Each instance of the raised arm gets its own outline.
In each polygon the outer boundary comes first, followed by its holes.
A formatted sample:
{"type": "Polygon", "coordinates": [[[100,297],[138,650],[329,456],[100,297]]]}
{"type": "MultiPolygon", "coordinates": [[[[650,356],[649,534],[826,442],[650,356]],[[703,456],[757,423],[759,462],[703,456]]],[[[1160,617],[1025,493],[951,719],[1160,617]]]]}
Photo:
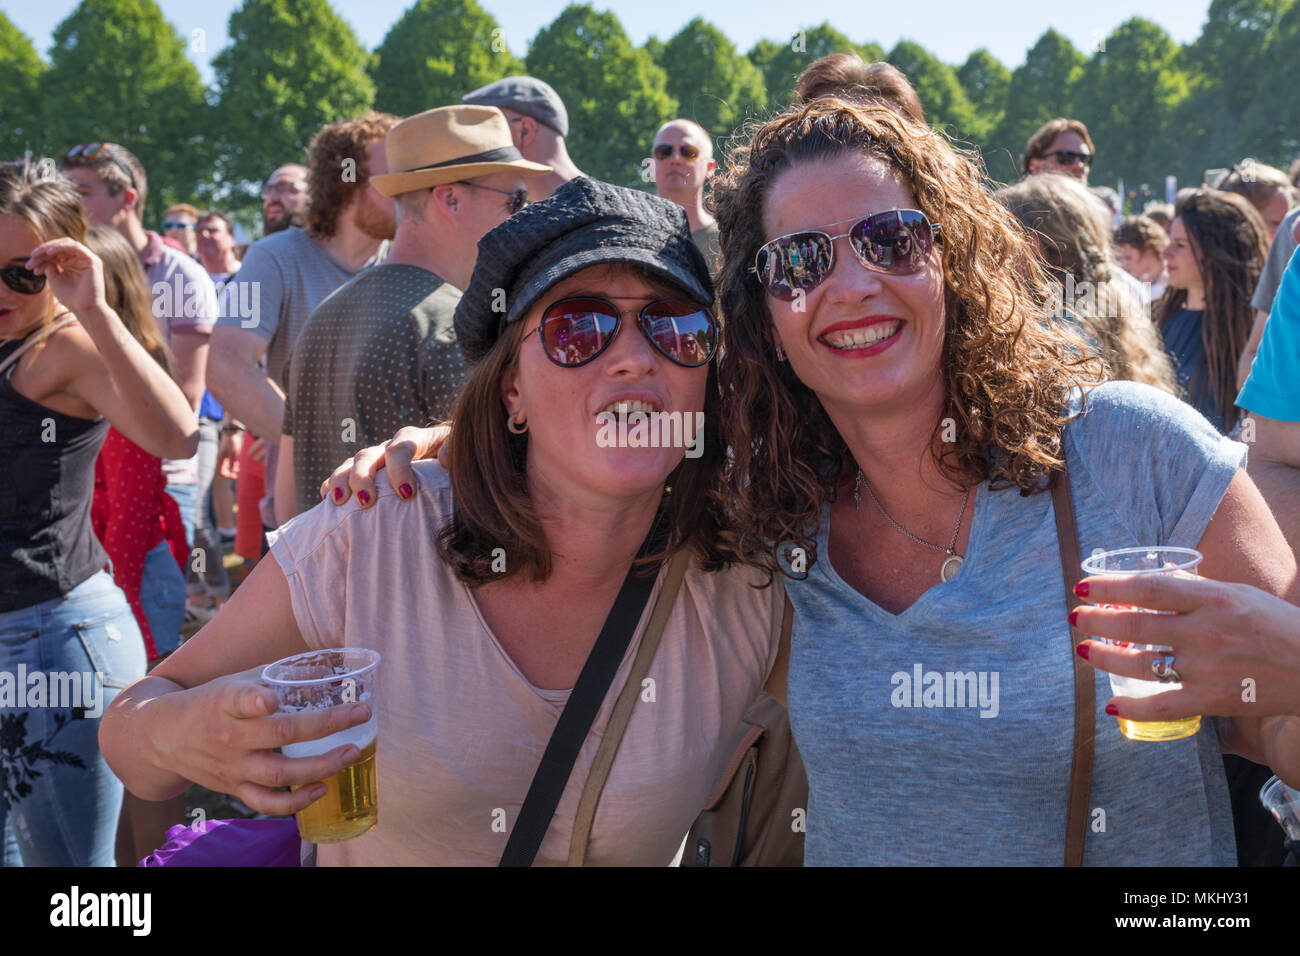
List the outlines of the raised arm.
{"type": "Polygon", "coordinates": [[[63,349],[66,374],[64,389],[95,409],[126,437],[154,455],[167,458],[189,459],[197,450],[199,425],[181,389],[137,342],[105,300],[102,263],[88,248],[69,238],[59,238],[34,249],[27,267],[45,276],[57,300],[74,314],[90,340],[81,335],[68,336],[63,349]]]}

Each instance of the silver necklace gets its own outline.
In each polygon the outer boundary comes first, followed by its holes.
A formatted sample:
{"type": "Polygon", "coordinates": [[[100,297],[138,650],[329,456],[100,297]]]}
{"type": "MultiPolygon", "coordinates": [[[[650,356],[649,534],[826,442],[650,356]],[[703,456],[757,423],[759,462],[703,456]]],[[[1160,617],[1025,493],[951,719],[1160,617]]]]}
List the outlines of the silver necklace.
{"type": "Polygon", "coordinates": [[[926,547],[948,555],[941,567],[940,578],[944,584],[957,574],[963,562],[963,557],[955,553],[955,546],[972,488],[968,488],[962,506],[949,546],[945,548],[921,539],[909,532],[895,521],[885,510],[866,480],[863,471],[859,469],[855,480],[854,493],[855,510],[859,507],[863,485],[881,513],[892,526],[911,540],[926,547]]]}

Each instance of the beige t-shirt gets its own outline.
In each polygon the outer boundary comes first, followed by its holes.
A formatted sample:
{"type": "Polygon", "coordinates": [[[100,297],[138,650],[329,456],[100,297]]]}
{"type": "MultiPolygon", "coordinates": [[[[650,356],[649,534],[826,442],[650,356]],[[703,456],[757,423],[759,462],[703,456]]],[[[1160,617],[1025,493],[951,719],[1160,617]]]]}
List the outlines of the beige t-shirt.
{"type": "MultiPolygon", "coordinates": [[[[292,520],[273,536],[271,552],[286,575],[297,623],[309,647],[365,646],[382,654],[378,717],[379,822],[373,831],[348,842],[319,847],[319,865],[496,865],[569,691],[538,689],[523,677],[490,630],[471,594],[436,553],[435,537],[452,512],[452,493],[446,472],[434,461],[415,464],[420,489],[414,501],[400,501],[381,471],[376,502],[364,513],[352,501],[341,507],[325,502],[292,520]]],[[[784,602],[778,588],[753,589],[762,576],[746,568],[711,574],[689,567],[648,675],[599,803],[586,858],[591,865],[668,865],[731,755],[727,742],[769,675],[776,655],[784,602]]],[[[634,637],[579,756],[535,864],[564,865],[577,804],[611,710],[631,666],[662,581],[662,572],[634,637]]]]}

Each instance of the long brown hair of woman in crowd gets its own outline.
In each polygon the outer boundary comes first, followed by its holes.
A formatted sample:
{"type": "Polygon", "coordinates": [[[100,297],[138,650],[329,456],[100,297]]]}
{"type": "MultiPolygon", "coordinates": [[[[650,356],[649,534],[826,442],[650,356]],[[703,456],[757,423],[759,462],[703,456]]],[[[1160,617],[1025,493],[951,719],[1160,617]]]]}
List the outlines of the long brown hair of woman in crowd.
{"type": "MultiPolygon", "coordinates": [[[[1200,271],[1205,297],[1202,336],[1211,393],[1229,425],[1235,421],[1235,400],[1239,389],[1236,377],[1237,363],[1250,335],[1255,314],[1250,301],[1264,266],[1269,246],[1265,224],[1256,209],[1242,196],[1203,188],[1182,196],[1175,208],[1175,218],[1181,218],[1189,236],[1192,251],[1200,271]]],[[[1155,321],[1161,327],[1186,304],[1187,290],[1170,288],[1155,307],[1155,321]]]]}
{"type": "Polygon", "coordinates": [[[118,231],[110,227],[95,226],[87,230],[85,244],[104,264],[105,297],[108,305],[114,310],[130,333],[168,374],[174,377],[169,350],[161,334],[152,312],[150,295],[146,283],[146,278],[137,256],[118,231]]]}
{"type": "Polygon", "coordinates": [[[1109,217],[1105,208],[1087,188],[1069,176],[1047,174],[1033,176],[998,191],[994,197],[1011,211],[1037,241],[1039,251],[1061,293],[1062,309],[1080,322],[1097,343],[1114,378],[1148,384],[1177,396],[1178,390],[1175,373],[1160,336],[1142,306],[1116,278],[1116,265],[1111,246],[1109,217]],[[1067,276],[1073,276],[1075,295],[1066,296],[1067,276]]]}
{"type": "MultiPolygon", "coordinates": [[[[1074,386],[1102,380],[1102,363],[1079,336],[1044,323],[1051,286],[1021,225],[985,193],[978,158],[956,149],[929,127],[909,122],[886,108],[857,105],[831,98],[819,100],[771,119],[755,133],[751,147],[738,149],[713,190],[725,259],[718,284],[725,348],[720,366],[725,434],[732,443],[726,495],[746,558],[773,568],[781,563],[774,549],[787,543],[802,547],[811,565],[822,506],[857,468],[847,446],[816,397],[775,354],[766,294],[749,270],[761,245],[773,237],[762,222],[765,199],[776,178],[788,167],[849,154],[875,157],[896,171],[915,196],[917,208],[942,229],[935,251],[942,261],[946,331],[941,368],[948,402],[943,417],[955,420],[955,441],[943,442],[944,422],[936,423],[932,453],[941,470],[957,484],[976,474],[994,488],[1017,486],[1026,494],[1042,490],[1062,464],[1061,431],[1067,394],[1074,386]]],[[[845,196],[845,215],[874,213],[845,196]]],[[[851,256],[840,255],[834,268],[862,268],[851,256]]]]}

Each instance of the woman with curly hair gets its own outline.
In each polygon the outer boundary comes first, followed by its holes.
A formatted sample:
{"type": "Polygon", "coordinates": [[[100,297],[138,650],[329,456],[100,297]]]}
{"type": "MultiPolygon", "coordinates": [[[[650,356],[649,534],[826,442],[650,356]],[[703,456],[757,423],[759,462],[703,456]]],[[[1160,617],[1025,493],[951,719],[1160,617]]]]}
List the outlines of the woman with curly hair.
{"type": "Polygon", "coordinates": [[[1267,259],[1268,241],[1264,224],[1253,207],[1242,196],[1211,190],[1197,190],[1182,198],[1176,206],[1170,242],[1162,254],[1169,272],[1169,289],[1156,307],[1154,317],[1189,401],[1224,434],[1232,430],[1237,420],[1238,362],[1249,339],[1254,319],[1251,298],[1267,259]]]}
{"type": "Polygon", "coordinates": [[[1048,270],[1053,291],[1053,305],[1060,304],[1061,317],[1079,323],[1083,334],[1099,347],[1113,379],[1142,382],[1177,395],[1177,387],[1170,361],[1144,307],[1117,278],[1120,268],[1113,257],[1109,233],[1111,229],[1104,210],[1086,188],[1067,176],[1034,176],[998,191],[995,196],[1029,231],[1048,270]]]}
{"type": "MultiPolygon", "coordinates": [[[[1245,449],[1223,438],[1186,406],[1148,385],[1100,381],[1100,363],[1041,317],[1051,292],[1027,236],[1011,215],[983,192],[978,168],[935,133],[885,110],[826,100],[772,119],[735,156],[715,192],[724,258],[719,289],[724,322],[723,421],[732,456],[725,496],[746,558],[803,579],[787,584],[795,610],[788,679],[788,709],[811,787],[805,860],[811,864],[1060,863],[1072,758],[1075,673],[1050,486],[1068,472],[1081,551],[1150,545],[1198,547],[1206,577],[1258,583],[1274,593],[1300,597],[1296,564],[1266,506],[1241,467],[1245,449]],[[824,262],[804,260],[823,238],[833,245],[824,262]]],[[[1105,714],[1125,716],[1144,703],[1119,697],[1095,715],[1095,755],[1088,806],[1107,809],[1108,830],[1086,833],[1083,861],[1090,864],[1231,864],[1234,838],[1219,748],[1270,762],[1283,778],[1300,779],[1296,718],[1205,720],[1194,738],[1136,747],[1105,714]]],[[[1181,679],[1189,686],[1227,679],[1210,657],[1176,653],[1181,679]]],[[[1110,697],[1102,677],[1097,704],[1110,697]]]]}

